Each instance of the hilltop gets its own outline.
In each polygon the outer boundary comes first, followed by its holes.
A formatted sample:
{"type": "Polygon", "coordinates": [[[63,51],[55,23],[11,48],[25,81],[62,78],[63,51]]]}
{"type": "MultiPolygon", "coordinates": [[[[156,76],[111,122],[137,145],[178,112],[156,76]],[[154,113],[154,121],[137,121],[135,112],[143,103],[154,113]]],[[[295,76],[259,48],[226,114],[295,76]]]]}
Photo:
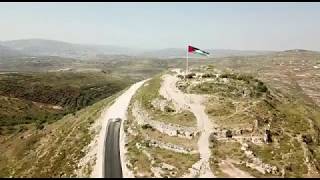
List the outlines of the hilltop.
{"type": "Polygon", "coordinates": [[[236,73],[217,69],[212,66],[207,66],[195,69],[188,75],[188,79],[184,79],[177,70],[154,77],[138,90],[131,102],[128,119],[125,126],[125,131],[127,135],[127,158],[126,165],[136,177],[208,177],[212,176],[229,177],[317,177],[319,172],[319,160],[316,154],[319,150],[317,146],[320,122],[319,116],[319,110],[301,102],[294,101],[274,88],[248,74],[236,73]]]}

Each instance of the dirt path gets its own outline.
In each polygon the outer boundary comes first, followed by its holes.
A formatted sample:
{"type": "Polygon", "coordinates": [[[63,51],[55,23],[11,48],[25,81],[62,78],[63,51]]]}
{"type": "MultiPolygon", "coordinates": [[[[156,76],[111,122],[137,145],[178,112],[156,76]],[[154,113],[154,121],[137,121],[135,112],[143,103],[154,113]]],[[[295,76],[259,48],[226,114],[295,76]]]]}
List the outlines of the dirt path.
{"type": "Polygon", "coordinates": [[[214,126],[209,119],[205,112],[205,108],[202,104],[204,100],[203,96],[199,95],[191,94],[185,94],[179,90],[176,86],[176,82],[178,81],[178,78],[172,75],[167,74],[163,76],[163,81],[162,85],[160,89],[160,94],[169,100],[173,101],[174,105],[183,109],[188,109],[196,116],[197,122],[197,126],[201,134],[198,143],[198,148],[200,155],[200,163],[196,163],[201,167],[197,167],[200,169],[200,177],[214,177],[209,165],[209,161],[211,154],[209,147],[209,137],[212,130],[214,126]]]}
{"type": "MultiPolygon", "coordinates": [[[[108,108],[102,115],[101,130],[98,137],[97,141],[98,141],[97,149],[96,162],[95,166],[93,167],[93,171],[91,175],[91,177],[99,178],[103,178],[102,173],[104,154],[104,140],[106,135],[106,131],[107,123],[110,118],[116,118],[118,117],[126,121],[127,109],[130,101],[132,97],[135,94],[136,90],[147,80],[144,80],[132,85],[132,86],[119,97],[115,100],[115,103],[108,108]]],[[[122,162],[124,162],[123,159],[124,159],[123,154],[124,147],[123,140],[123,130],[121,127],[120,142],[120,154],[122,162]]],[[[123,171],[123,176],[126,177],[130,177],[130,173],[127,170],[125,165],[122,165],[123,171]]]]}

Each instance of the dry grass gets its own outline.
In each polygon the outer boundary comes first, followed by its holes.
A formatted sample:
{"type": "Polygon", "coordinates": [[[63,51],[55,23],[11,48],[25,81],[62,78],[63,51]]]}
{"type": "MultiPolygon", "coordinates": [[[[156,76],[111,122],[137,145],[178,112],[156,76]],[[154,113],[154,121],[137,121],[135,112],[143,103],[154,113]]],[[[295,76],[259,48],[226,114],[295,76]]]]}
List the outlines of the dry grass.
{"type": "Polygon", "coordinates": [[[190,172],[189,171],[188,169],[192,167],[193,164],[200,160],[200,154],[187,154],[179,153],[163,149],[159,148],[150,148],[149,151],[151,155],[155,158],[155,160],[157,163],[158,164],[162,162],[175,166],[177,169],[177,174],[171,177],[180,177],[186,173],[190,172]]]}
{"type": "Polygon", "coordinates": [[[148,111],[149,115],[155,120],[165,122],[186,126],[192,127],[196,126],[197,120],[196,122],[196,117],[189,111],[184,110],[184,111],[178,113],[176,112],[164,112],[159,109],[154,107],[151,103],[153,100],[158,99],[165,99],[159,94],[159,90],[161,86],[161,75],[163,74],[160,74],[151,79],[150,81],[146,82],[146,85],[139,88],[136,94],[133,98],[134,100],[138,100],[144,109],[148,111]]]}
{"type": "Polygon", "coordinates": [[[153,129],[142,129],[141,127],[141,134],[146,135],[151,138],[155,140],[161,141],[162,142],[174,144],[179,145],[185,147],[192,148],[196,150],[197,148],[197,144],[198,138],[189,139],[178,137],[173,137],[162,133],[157,130],[153,129]]]}
{"type": "Polygon", "coordinates": [[[214,173],[216,175],[219,177],[226,177],[227,175],[222,172],[220,168],[219,163],[222,161],[220,160],[232,159],[238,161],[240,161],[244,159],[245,155],[241,152],[240,147],[241,149],[241,144],[237,142],[223,142],[215,141],[212,145],[211,151],[212,155],[210,159],[210,163],[211,169],[214,173]]]}

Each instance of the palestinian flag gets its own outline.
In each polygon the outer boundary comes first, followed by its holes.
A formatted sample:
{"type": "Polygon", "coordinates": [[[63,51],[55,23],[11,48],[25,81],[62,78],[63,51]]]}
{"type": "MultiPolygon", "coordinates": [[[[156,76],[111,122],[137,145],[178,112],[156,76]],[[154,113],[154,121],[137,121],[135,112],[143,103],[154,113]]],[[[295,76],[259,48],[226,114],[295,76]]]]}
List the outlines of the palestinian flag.
{"type": "Polygon", "coordinates": [[[204,51],[192,46],[188,46],[188,53],[198,54],[206,56],[209,56],[209,53],[205,51],[204,51]]]}

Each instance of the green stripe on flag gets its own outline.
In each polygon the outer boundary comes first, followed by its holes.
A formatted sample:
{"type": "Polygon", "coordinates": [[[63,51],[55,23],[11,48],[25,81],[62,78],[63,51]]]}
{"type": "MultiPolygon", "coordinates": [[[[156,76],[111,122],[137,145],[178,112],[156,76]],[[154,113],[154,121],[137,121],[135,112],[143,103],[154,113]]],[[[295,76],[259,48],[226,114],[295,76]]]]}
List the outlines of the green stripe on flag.
{"type": "Polygon", "coordinates": [[[203,51],[199,50],[195,50],[195,53],[206,56],[210,55],[209,54],[203,51]]]}

